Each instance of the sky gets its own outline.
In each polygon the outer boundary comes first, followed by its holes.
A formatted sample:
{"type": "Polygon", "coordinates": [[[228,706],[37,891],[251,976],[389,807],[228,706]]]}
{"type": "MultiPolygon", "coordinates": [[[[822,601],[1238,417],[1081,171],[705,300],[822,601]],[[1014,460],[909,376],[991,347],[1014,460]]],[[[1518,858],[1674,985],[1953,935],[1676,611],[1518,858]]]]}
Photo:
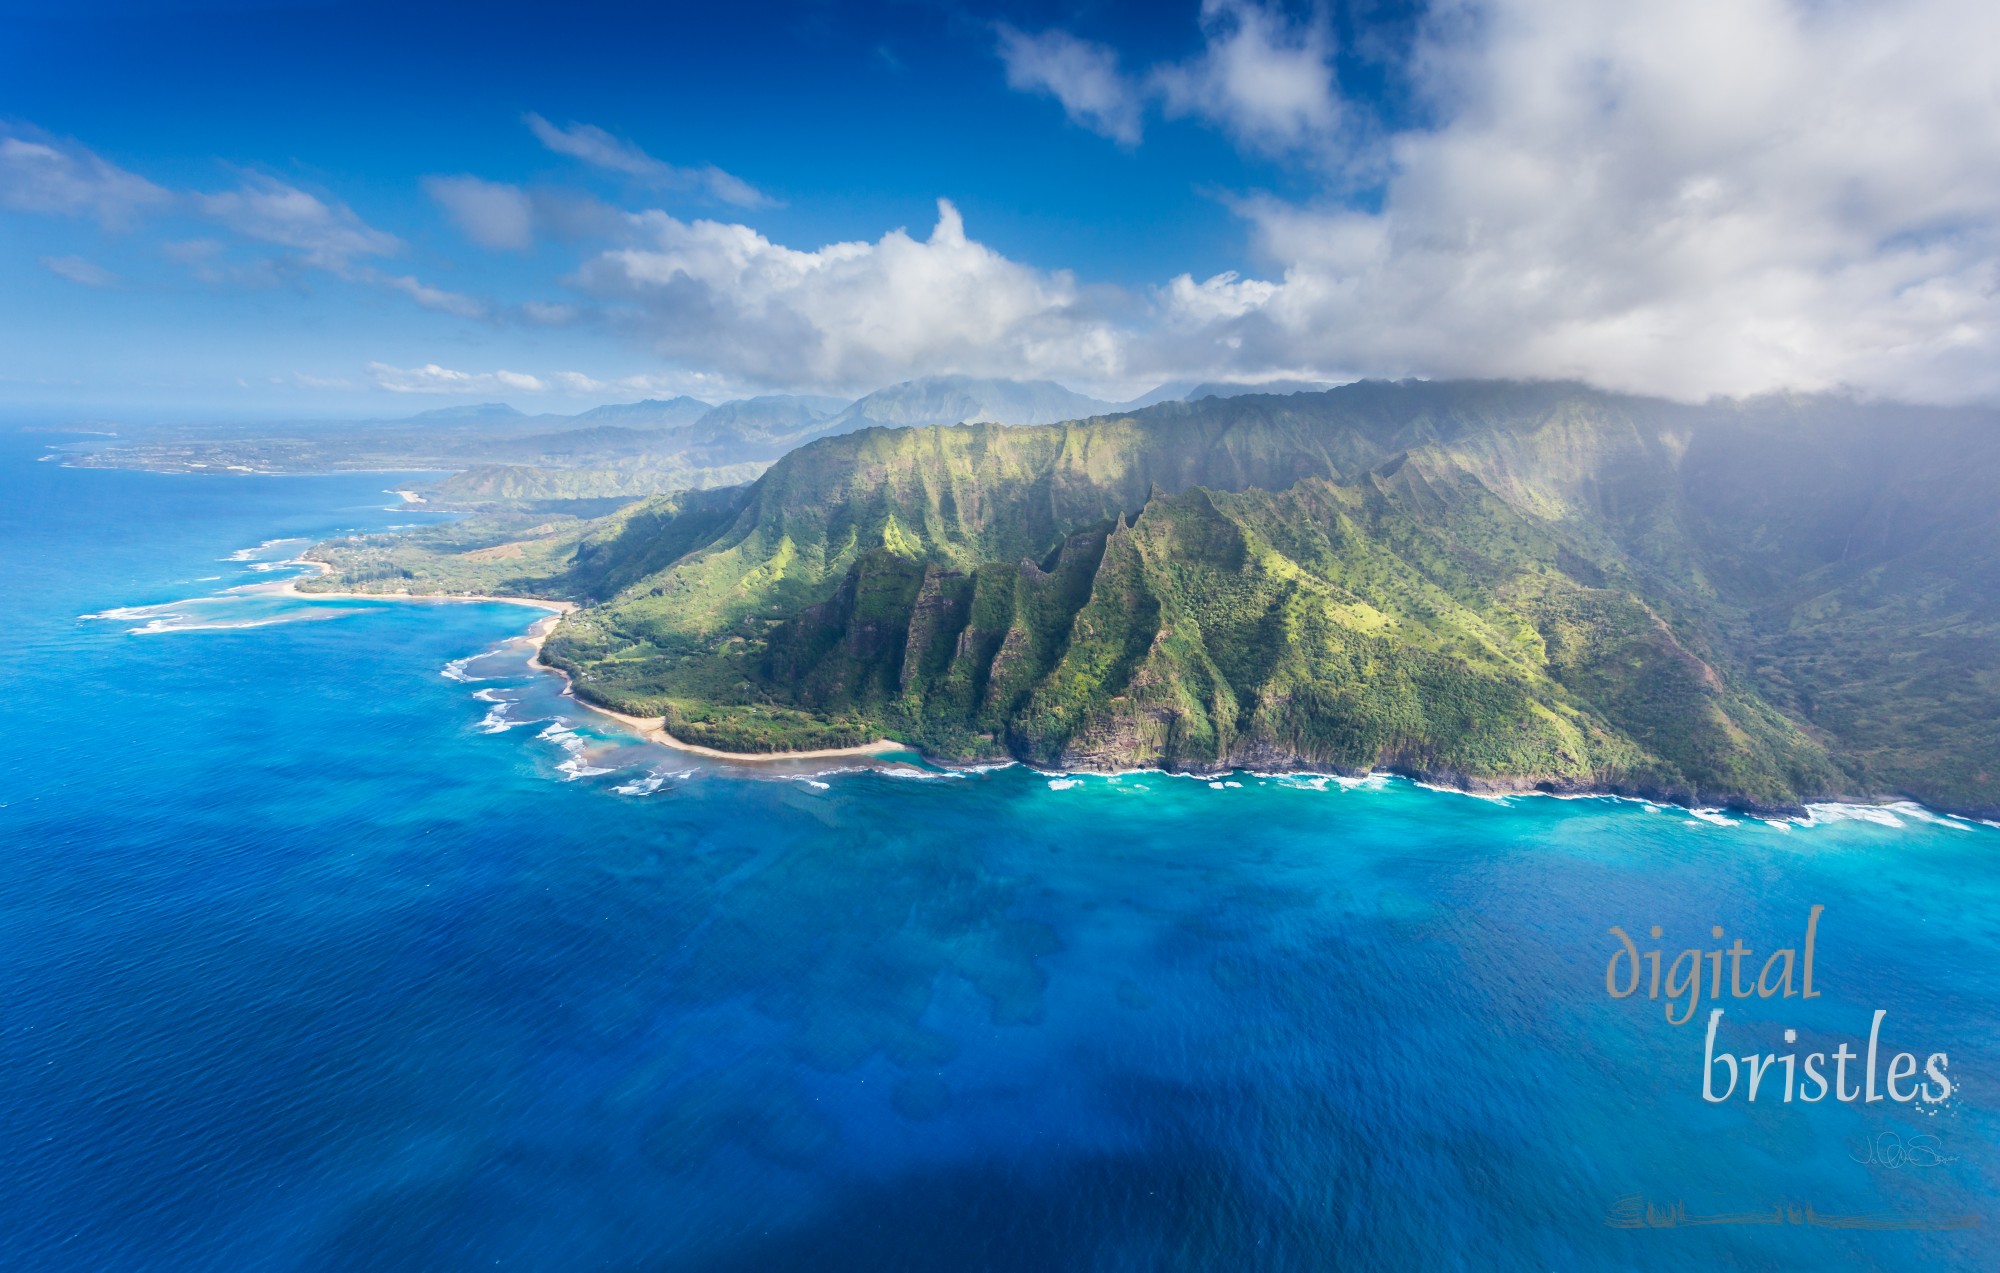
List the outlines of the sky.
{"type": "Polygon", "coordinates": [[[1563,378],[1683,399],[1819,390],[1930,402],[2000,401],[2000,8],[1986,0],[1491,0],[1026,4],[809,0],[763,4],[294,3],[289,0],[0,0],[0,406],[71,411],[360,416],[492,400],[549,412],[686,392],[712,401],[766,390],[854,394],[931,373],[1043,378],[1116,399],[1168,380],[1484,376],[1563,378]]]}

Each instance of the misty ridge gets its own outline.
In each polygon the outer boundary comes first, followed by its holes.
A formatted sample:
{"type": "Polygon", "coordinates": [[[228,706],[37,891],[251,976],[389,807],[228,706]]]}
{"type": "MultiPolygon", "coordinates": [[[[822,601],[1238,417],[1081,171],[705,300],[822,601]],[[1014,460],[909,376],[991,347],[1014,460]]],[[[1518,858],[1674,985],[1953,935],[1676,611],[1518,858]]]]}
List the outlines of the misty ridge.
{"type": "Polygon", "coordinates": [[[988,422],[1046,424],[1171,401],[1326,388],[1321,382],[1173,382],[1123,404],[1095,398],[1051,382],[935,375],[908,381],[853,399],[817,394],[766,394],[714,404],[688,395],[601,406],[575,414],[525,413],[503,402],[452,406],[391,420],[329,420],[219,426],[195,424],[135,429],[117,441],[70,448],[63,461],[74,465],[188,472],[320,472],[358,469],[459,470],[434,491],[439,499],[474,504],[529,500],[633,497],[679,489],[732,485],[750,480],[785,452],[814,439],[868,427],[988,422]]]}

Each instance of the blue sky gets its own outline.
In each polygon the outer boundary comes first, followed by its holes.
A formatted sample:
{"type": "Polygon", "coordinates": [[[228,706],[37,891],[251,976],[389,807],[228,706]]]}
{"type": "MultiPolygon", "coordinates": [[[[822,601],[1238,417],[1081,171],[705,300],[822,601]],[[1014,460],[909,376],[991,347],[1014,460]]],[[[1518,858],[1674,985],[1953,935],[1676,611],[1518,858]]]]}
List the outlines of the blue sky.
{"type": "Polygon", "coordinates": [[[1045,376],[1107,394],[1192,376],[1565,375],[1675,396],[1841,387],[1938,401],[1993,397],[2000,182],[1979,138],[2000,135],[1992,6],[1695,0],[1664,15],[1605,0],[1154,4],[397,5],[80,1],[0,3],[0,404],[133,411],[358,415],[496,398],[555,411],[682,390],[713,398],[769,388],[853,392],[928,372],[1045,376]]]}

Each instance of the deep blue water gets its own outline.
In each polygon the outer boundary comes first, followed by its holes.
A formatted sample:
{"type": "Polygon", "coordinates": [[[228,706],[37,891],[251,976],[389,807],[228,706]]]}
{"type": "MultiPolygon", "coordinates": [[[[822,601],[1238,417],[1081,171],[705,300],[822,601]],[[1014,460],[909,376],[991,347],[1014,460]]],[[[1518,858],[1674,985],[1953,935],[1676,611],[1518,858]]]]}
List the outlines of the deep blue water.
{"type": "Polygon", "coordinates": [[[624,739],[526,668],[521,607],[291,600],[226,590],[279,578],[293,539],[405,521],[382,476],[210,478],[71,470],[39,462],[43,438],[0,438],[0,1152],[0,1264],[21,1269],[1658,1269],[2000,1266],[1993,1077],[2000,1065],[2000,830],[1903,813],[1781,826],[1613,801],[1483,801],[1379,780],[1360,786],[1239,775],[1230,786],[1154,774],[1065,780],[1014,769],[958,776],[718,769],[624,739]],[[1958,1091],[1942,1105],[1701,1100],[1702,1020],[1671,1028],[1656,1003],[1605,995],[1610,925],[1665,948],[1796,945],[1817,902],[1817,1000],[1725,1000],[1724,1043],[1774,1053],[1866,1041],[1872,1011],[1887,1008],[1883,1051],[1946,1052],[1958,1091]],[[1606,1221],[1631,1196],[1698,1214],[1760,1212],[1785,1224],[1620,1228],[1606,1221]],[[1953,1231],[1831,1229],[1826,1218],[1879,1213],[1979,1219],[1953,1231]],[[1894,1166],[1858,1161],[1901,1144],[1935,1150],[1894,1166]]]}

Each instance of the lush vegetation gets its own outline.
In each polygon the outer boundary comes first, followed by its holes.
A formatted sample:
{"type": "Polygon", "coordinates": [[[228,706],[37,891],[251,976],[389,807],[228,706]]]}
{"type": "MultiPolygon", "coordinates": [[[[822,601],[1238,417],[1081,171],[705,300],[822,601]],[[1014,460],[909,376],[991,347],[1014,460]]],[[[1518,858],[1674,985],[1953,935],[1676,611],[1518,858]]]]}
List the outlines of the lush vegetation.
{"type": "Polygon", "coordinates": [[[1982,813],[2000,805],[2000,513],[1985,494],[2000,462],[1992,416],[1806,400],[1692,408],[1561,385],[1371,383],[1318,394],[1204,400],[1054,426],[871,429],[794,450],[751,486],[643,501],[604,519],[453,528],[464,543],[367,545],[328,553],[353,581],[366,569],[403,570],[403,587],[449,578],[589,602],[558,629],[547,651],[598,702],[666,719],[677,736],[738,751],[838,745],[887,734],[951,759],[1012,756],[1055,767],[1395,769],[1465,785],[1615,790],[1770,808],[1818,797],[1902,794],[1982,813]]]}
{"type": "Polygon", "coordinates": [[[433,594],[528,596],[581,601],[610,595],[657,563],[692,548],[701,532],[720,526],[741,505],[742,487],[719,490],[692,490],[635,502],[618,499],[564,499],[516,502],[425,527],[322,541],[305,556],[330,567],[332,572],[299,580],[300,590],[433,594]]]}

